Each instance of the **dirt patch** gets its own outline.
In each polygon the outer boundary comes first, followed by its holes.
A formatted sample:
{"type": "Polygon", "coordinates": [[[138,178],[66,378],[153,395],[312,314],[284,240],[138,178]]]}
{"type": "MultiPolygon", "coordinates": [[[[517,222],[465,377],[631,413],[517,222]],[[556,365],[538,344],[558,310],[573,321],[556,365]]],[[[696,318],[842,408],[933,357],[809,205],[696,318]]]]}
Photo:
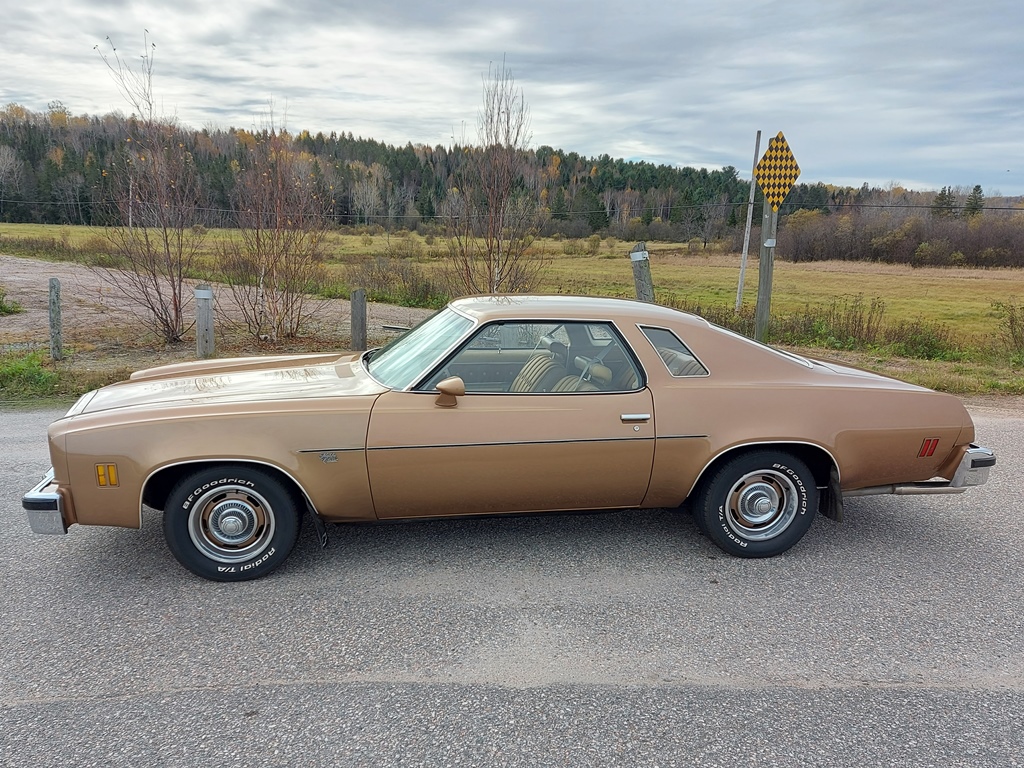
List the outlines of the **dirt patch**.
{"type": "MultiPolygon", "coordinates": [[[[0,255],[0,283],[6,288],[7,300],[19,303],[25,312],[0,317],[0,351],[49,347],[49,278],[58,278],[61,284],[64,345],[77,363],[87,368],[132,368],[195,357],[194,338],[173,346],[164,345],[117,287],[116,277],[108,270],[91,268],[67,262],[52,262],[0,255]]],[[[233,322],[239,319],[226,287],[214,285],[217,310],[217,347],[219,356],[301,351],[344,350],[350,346],[350,304],[346,299],[320,300],[304,339],[274,344],[258,344],[233,322]]],[[[432,312],[427,310],[372,303],[368,306],[368,332],[373,342],[381,342],[390,336],[383,326],[412,326],[432,312]]]]}

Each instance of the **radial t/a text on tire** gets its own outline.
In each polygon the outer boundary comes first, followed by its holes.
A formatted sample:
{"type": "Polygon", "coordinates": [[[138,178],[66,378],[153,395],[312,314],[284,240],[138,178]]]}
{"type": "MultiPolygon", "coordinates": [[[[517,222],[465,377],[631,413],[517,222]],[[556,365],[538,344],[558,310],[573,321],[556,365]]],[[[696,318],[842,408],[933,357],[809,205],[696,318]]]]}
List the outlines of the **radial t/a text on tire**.
{"type": "Polygon", "coordinates": [[[295,543],[301,522],[298,505],[293,493],[268,473],[258,468],[244,465],[221,465],[200,470],[182,479],[171,492],[165,505],[163,522],[165,537],[172,553],[181,564],[199,576],[216,581],[240,581],[258,578],[269,574],[287,558],[295,543]]]}
{"type": "Polygon", "coordinates": [[[742,557],[771,557],[787,551],[801,539],[810,527],[817,509],[818,499],[815,480],[805,463],[784,451],[758,450],[738,455],[725,463],[704,483],[694,511],[699,518],[699,526],[714,543],[727,553],[742,557]]]}

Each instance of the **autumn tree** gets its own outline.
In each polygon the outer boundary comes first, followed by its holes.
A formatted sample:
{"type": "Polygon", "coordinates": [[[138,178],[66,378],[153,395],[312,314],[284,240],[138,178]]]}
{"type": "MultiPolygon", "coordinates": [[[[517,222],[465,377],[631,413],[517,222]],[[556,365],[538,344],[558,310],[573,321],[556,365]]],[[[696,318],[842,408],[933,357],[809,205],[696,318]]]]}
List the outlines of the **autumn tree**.
{"type": "Polygon", "coordinates": [[[478,145],[466,148],[463,164],[453,177],[441,211],[446,220],[449,276],[454,291],[458,293],[510,293],[526,291],[534,286],[544,262],[529,253],[529,248],[537,234],[541,221],[538,203],[539,191],[528,188],[525,178],[528,165],[528,148],[531,137],[529,108],[509,69],[503,64],[491,67],[483,83],[483,104],[478,116],[478,145]]]}
{"type": "Polygon", "coordinates": [[[144,320],[168,343],[180,342],[187,329],[185,310],[191,299],[190,277],[194,270],[206,231],[197,225],[204,200],[188,133],[179,129],[173,121],[154,117],[153,71],[155,44],[148,48],[135,68],[121,59],[112,43],[110,54],[99,52],[119,89],[135,112],[126,120],[124,144],[110,168],[113,217],[117,223],[105,231],[115,256],[114,284],[144,320]]]}

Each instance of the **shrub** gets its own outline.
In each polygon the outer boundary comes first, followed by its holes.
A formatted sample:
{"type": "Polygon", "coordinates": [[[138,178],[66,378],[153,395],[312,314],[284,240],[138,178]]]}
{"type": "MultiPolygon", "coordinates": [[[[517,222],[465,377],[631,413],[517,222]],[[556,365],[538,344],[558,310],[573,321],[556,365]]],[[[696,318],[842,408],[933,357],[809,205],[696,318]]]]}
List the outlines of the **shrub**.
{"type": "Polygon", "coordinates": [[[7,398],[45,397],[54,394],[59,380],[58,373],[43,367],[43,353],[37,351],[22,355],[11,354],[0,356],[0,392],[7,398]]]}
{"type": "Polygon", "coordinates": [[[582,241],[578,239],[571,239],[565,241],[562,246],[563,254],[570,256],[581,256],[586,254],[586,250],[582,241]]]}
{"type": "Polygon", "coordinates": [[[1010,302],[1006,303],[996,302],[992,306],[1000,318],[1000,333],[1001,339],[1013,362],[1018,365],[1024,364],[1024,306],[1010,302]]]}
{"type": "Polygon", "coordinates": [[[6,288],[2,285],[0,285],[0,316],[11,315],[25,311],[18,302],[12,300],[8,300],[6,294],[6,288]]]}
{"type": "Polygon", "coordinates": [[[396,259],[421,260],[424,256],[424,249],[420,242],[415,238],[411,238],[407,236],[394,240],[389,239],[385,251],[385,255],[390,258],[396,259]]]}
{"type": "Polygon", "coordinates": [[[873,346],[880,342],[885,307],[883,301],[875,298],[867,305],[862,296],[834,299],[828,306],[822,307],[805,306],[804,310],[773,318],[770,331],[772,340],[784,343],[809,346],[821,346],[833,349],[861,349],[873,346]]]}
{"type": "Polygon", "coordinates": [[[370,300],[415,307],[438,308],[444,305],[448,300],[448,295],[440,283],[430,277],[424,269],[417,264],[406,259],[379,256],[348,268],[346,280],[349,286],[364,288],[370,300]]]}
{"type": "Polygon", "coordinates": [[[912,321],[902,321],[886,329],[884,335],[884,339],[887,349],[896,356],[924,359],[954,361],[963,359],[964,355],[954,341],[951,329],[945,325],[931,321],[916,320],[912,321]]]}

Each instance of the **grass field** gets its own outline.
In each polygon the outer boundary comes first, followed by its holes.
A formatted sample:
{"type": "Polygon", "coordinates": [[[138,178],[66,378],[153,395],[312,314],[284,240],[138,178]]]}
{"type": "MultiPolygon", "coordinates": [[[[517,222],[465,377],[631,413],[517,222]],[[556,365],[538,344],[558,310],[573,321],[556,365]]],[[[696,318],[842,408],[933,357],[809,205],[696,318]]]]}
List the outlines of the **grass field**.
{"type": "MultiPolygon", "coordinates": [[[[925,329],[942,337],[939,352],[917,355],[934,359],[914,362],[907,378],[954,391],[1024,391],[1024,351],[1006,347],[1007,319],[997,304],[1018,308],[1017,321],[1024,320],[1024,270],[992,269],[921,268],[865,262],[792,263],[779,259],[775,263],[772,303],[773,323],[804,319],[804,325],[813,325],[829,307],[846,311],[857,302],[862,309],[875,303],[887,326],[908,325],[911,334],[925,329]]],[[[733,315],[740,264],[740,255],[676,243],[647,243],[658,302],[698,308],[721,323],[733,315]]],[[[543,239],[534,242],[533,253],[549,260],[537,290],[548,293],[619,296],[633,296],[632,268],[627,254],[633,243],[611,239],[574,241],[543,239]]],[[[354,285],[353,269],[378,257],[401,252],[425,275],[439,280],[444,264],[442,239],[403,234],[331,232],[326,239],[327,264],[333,283],[333,295],[345,295],[354,285]]],[[[0,252],[48,259],[85,260],[107,247],[102,230],[88,227],[0,224],[0,252]]],[[[868,353],[868,367],[892,368],[891,358],[905,353],[898,350],[848,345],[827,328],[819,337],[794,339],[791,343],[868,353]]],[[[230,230],[211,230],[205,239],[202,268],[211,269],[218,244],[236,235],[230,230]]],[[[748,316],[757,300],[758,262],[752,257],[745,274],[744,305],[748,316]]]]}
{"type": "MultiPolygon", "coordinates": [[[[774,270],[772,310],[778,313],[795,312],[810,306],[824,306],[841,297],[860,297],[884,301],[886,318],[893,322],[925,319],[950,325],[970,346],[985,346],[997,317],[993,303],[1024,304],[1024,270],[998,269],[917,268],[869,262],[833,262],[791,263],[778,258],[774,270]]],[[[741,256],[722,252],[715,247],[691,249],[679,243],[648,243],[653,277],[659,299],[709,306],[732,307],[735,303],[741,256]]],[[[572,242],[541,238],[532,249],[550,260],[538,288],[540,292],[619,296],[633,296],[632,271],[627,253],[633,244],[612,239],[601,241],[597,255],[565,253],[584,250],[585,241],[575,249],[572,242]]],[[[402,236],[331,233],[326,240],[329,269],[338,282],[346,282],[348,266],[388,253],[388,246],[405,239],[419,244],[417,261],[428,274],[441,271],[441,238],[435,244],[414,233],[402,236]]],[[[76,249],[94,250],[105,246],[102,229],[51,225],[0,224],[0,252],[13,252],[3,247],[7,243],[39,241],[38,258],[55,258],[45,246],[49,240],[76,249]]],[[[752,257],[746,270],[744,303],[752,306],[757,299],[758,261],[752,257]]],[[[231,230],[210,230],[203,251],[210,264],[218,243],[234,236],[231,230]]]]}

